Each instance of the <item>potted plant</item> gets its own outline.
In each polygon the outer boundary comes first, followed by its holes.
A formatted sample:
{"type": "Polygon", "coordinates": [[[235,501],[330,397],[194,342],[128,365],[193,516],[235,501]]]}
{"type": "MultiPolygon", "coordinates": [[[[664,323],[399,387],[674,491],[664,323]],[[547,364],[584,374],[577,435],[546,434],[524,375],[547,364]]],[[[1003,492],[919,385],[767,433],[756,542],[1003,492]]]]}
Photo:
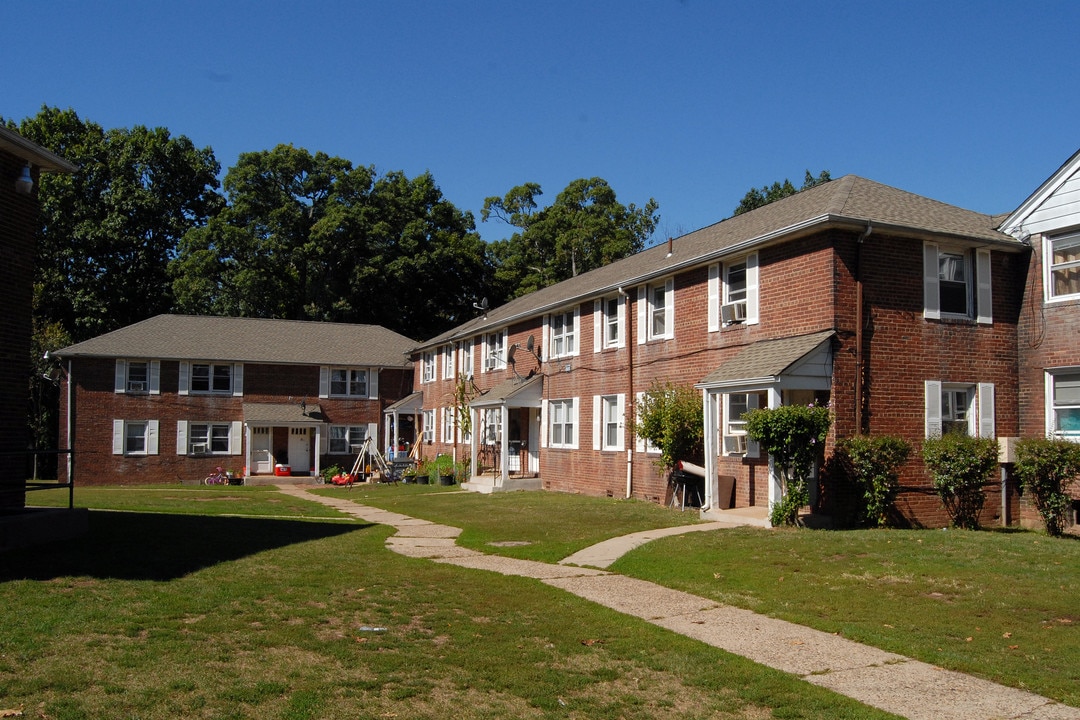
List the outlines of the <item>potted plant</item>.
{"type": "Polygon", "coordinates": [[[433,484],[437,482],[440,485],[447,486],[455,484],[455,465],[452,456],[443,454],[438,456],[428,464],[428,476],[433,484]]]}
{"type": "Polygon", "coordinates": [[[415,480],[417,484],[429,484],[429,473],[428,462],[421,460],[418,461],[415,473],[415,480]]]}

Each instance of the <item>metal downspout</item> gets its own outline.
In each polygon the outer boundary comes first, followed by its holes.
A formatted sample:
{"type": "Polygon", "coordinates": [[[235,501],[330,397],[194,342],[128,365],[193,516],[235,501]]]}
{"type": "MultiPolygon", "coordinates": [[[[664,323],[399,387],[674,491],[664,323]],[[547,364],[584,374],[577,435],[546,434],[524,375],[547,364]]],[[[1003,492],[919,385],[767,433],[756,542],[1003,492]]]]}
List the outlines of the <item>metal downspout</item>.
{"type": "Polygon", "coordinates": [[[632,410],[624,410],[626,454],[626,499],[631,499],[633,490],[633,459],[635,434],[633,424],[629,418],[636,418],[636,397],[634,392],[633,339],[630,303],[630,295],[620,286],[617,291],[623,298],[624,314],[627,330],[626,336],[627,340],[628,366],[627,374],[628,392],[627,399],[632,410]]]}

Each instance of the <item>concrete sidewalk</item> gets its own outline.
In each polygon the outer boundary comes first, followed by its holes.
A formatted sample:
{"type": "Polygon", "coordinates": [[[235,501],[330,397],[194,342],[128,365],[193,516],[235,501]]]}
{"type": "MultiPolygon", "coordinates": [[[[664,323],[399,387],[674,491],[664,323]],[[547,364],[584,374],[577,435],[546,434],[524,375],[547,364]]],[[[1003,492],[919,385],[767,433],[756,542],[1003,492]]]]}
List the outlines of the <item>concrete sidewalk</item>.
{"type": "Polygon", "coordinates": [[[726,521],[637,533],[586,548],[556,565],[484,554],[455,545],[461,530],[354,503],[348,499],[313,495],[300,486],[278,485],[281,492],[323,504],[368,522],[393,526],[399,532],[387,540],[388,548],[405,555],[460,566],[537,579],[583,598],[801,678],[864,703],[912,720],[969,720],[973,719],[1080,720],[1080,709],[1057,703],[1044,697],[944,669],[818,631],[647,582],[603,571],[619,556],[652,539],[687,532],[700,532],[736,526],[738,522],[726,521]]]}

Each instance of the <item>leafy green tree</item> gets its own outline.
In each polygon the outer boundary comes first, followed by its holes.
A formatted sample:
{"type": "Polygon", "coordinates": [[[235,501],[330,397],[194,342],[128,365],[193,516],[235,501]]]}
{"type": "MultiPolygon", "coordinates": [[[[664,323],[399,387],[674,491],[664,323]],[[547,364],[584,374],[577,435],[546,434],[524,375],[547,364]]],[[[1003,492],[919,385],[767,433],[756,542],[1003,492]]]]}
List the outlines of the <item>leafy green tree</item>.
{"type": "Polygon", "coordinates": [[[953,526],[968,529],[979,529],[978,518],[985,501],[985,486],[990,480],[998,464],[998,445],[995,439],[972,437],[959,433],[947,433],[941,436],[925,439],[923,447],[923,458],[931,473],[933,486],[950,517],[953,526]]]}
{"type": "Polygon", "coordinates": [[[173,302],[167,267],[181,237],[191,228],[201,225],[221,205],[217,176],[220,168],[210,148],[199,149],[185,136],[172,136],[166,128],[104,129],[97,124],[80,119],[74,111],[43,107],[37,116],[9,125],[28,139],[68,159],[79,168],[74,174],[42,174],[38,193],[41,209],[34,313],[38,328],[59,323],[75,342],[169,311],[173,302]]]}
{"type": "Polygon", "coordinates": [[[229,205],[205,225],[186,234],[171,269],[178,306],[184,312],[379,324],[414,338],[430,337],[464,320],[472,311],[472,304],[482,294],[489,269],[484,244],[475,231],[472,217],[445,200],[429,172],[412,179],[397,171],[378,177],[374,167],[354,167],[350,161],[281,144],[272,150],[242,154],[223,182],[229,205]]]}
{"type": "Polygon", "coordinates": [[[751,410],[745,414],[747,436],[760,443],[762,448],[772,456],[783,485],[783,496],[771,509],[770,518],[773,525],[795,525],[799,524],[798,511],[809,503],[809,480],[815,463],[823,451],[823,445],[832,422],[832,415],[827,407],[812,404],[780,406],[776,408],[751,410]]]}
{"type": "Polygon", "coordinates": [[[635,428],[637,435],[646,440],[661,452],[658,464],[666,471],[671,471],[679,460],[699,462],[703,457],[703,431],[704,423],[702,395],[690,387],[669,383],[654,382],[638,403],[637,410],[638,421],[635,428]]]}
{"type": "Polygon", "coordinates": [[[829,171],[823,170],[815,178],[808,169],[805,174],[804,183],[800,188],[796,188],[789,179],[759,188],[751,188],[742,199],[733,214],[738,215],[745,213],[799,192],[827,182],[831,179],[829,171]]]}
{"type": "Polygon", "coordinates": [[[658,203],[652,198],[641,209],[632,204],[625,206],[617,200],[616,193],[605,180],[596,177],[572,181],[548,207],[539,208],[537,199],[542,193],[540,184],[529,183],[513,188],[503,197],[487,197],[481,215],[482,222],[494,218],[519,229],[511,238],[491,243],[495,266],[494,284],[495,294],[500,301],[523,295],[597,268],[640,251],[653,233],[659,220],[658,203]]]}
{"type": "Polygon", "coordinates": [[[1080,444],[1068,440],[1045,438],[1022,439],[1017,446],[1016,472],[1044,521],[1047,533],[1053,536],[1061,536],[1064,531],[1066,518],[1072,499],[1068,492],[1069,486],[1080,477],[1080,444]]]}

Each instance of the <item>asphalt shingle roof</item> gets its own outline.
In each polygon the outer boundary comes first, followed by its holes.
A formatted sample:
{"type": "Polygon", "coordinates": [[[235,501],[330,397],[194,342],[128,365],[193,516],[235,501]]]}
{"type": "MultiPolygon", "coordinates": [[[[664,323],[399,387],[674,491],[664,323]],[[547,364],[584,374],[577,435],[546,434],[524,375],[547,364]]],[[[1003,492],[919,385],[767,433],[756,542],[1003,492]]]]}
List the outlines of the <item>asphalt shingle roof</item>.
{"type": "Polygon", "coordinates": [[[739,353],[701,381],[701,386],[748,379],[778,377],[801,359],[816,349],[825,341],[834,335],[832,329],[807,335],[759,341],[745,347],[739,353]]]}
{"type": "Polygon", "coordinates": [[[420,345],[416,349],[430,347],[498,327],[590,297],[608,293],[662,276],[814,230],[828,224],[865,227],[868,222],[880,230],[899,234],[948,236],[958,240],[1018,249],[1024,247],[1018,240],[995,229],[1002,217],[970,211],[856,176],[848,175],[674,239],[671,244],[662,243],[629,257],[513,300],[420,345]]]}
{"type": "Polygon", "coordinates": [[[160,315],[54,352],[57,357],[114,357],[183,360],[214,360],[257,363],[389,367],[410,367],[405,354],[415,345],[415,341],[383,327],[372,325],[206,316],[160,315]]]}

